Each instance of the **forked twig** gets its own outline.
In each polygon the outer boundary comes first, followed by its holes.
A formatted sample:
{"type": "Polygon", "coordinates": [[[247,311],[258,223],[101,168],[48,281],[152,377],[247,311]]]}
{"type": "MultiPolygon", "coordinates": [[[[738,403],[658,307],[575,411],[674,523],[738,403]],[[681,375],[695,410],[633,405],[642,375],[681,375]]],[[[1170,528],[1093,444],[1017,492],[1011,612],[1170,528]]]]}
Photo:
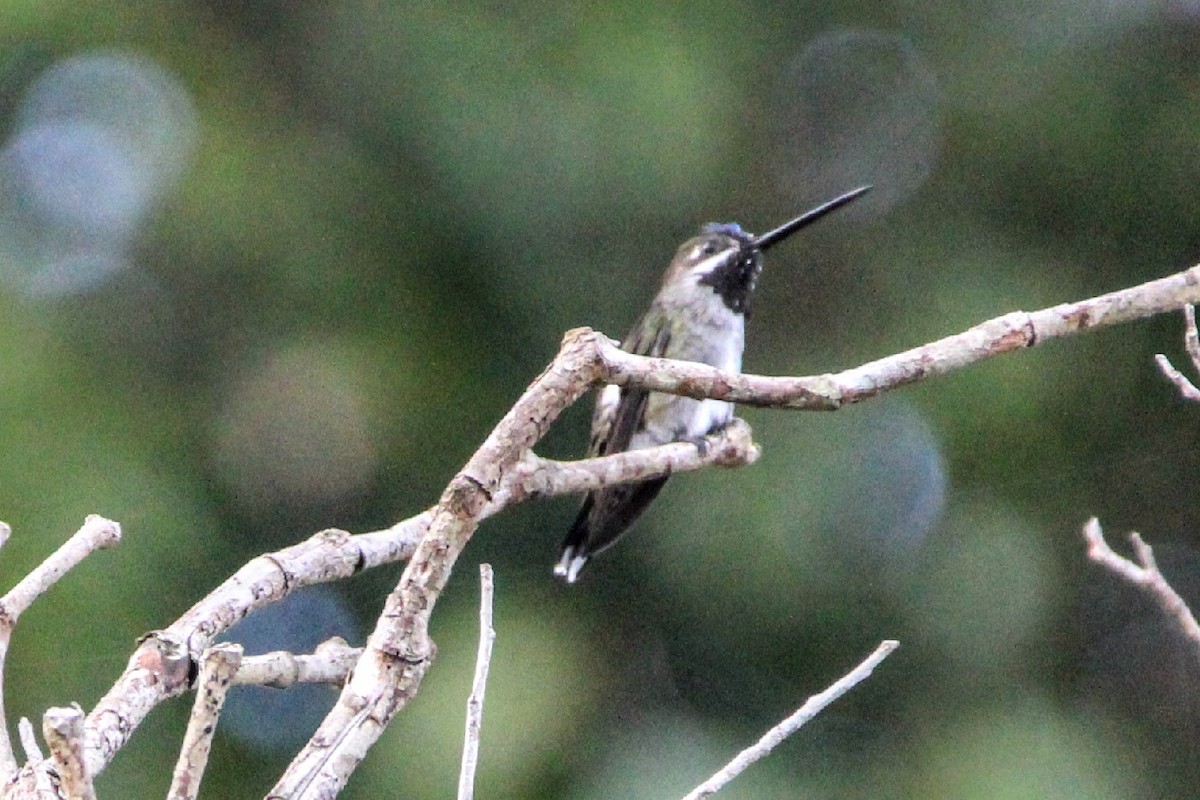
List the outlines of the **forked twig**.
{"type": "Polygon", "coordinates": [[[1088,545],[1087,554],[1090,559],[1103,566],[1129,583],[1143,590],[1156,602],[1167,617],[1173,620],[1184,637],[1190,644],[1196,658],[1200,663],[1200,625],[1185,602],[1168,582],[1159,570],[1151,548],[1136,531],[1130,534],[1130,540],[1140,565],[1121,556],[1111,549],[1104,538],[1098,519],[1092,518],[1084,525],[1083,534],[1088,545]]]}
{"type": "MultiPolygon", "coordinates": [[[[14,628],[19,618],[29,606],[68,572],[96,550],[115,546],[120,541],[121,529],[117,523],[97,515],[89,515],[79,530],[21,580],[0,599],[0,784],[7,780],[18,770],[5,719],[3,692],[7,655],[14,628]]],[[[9,538],[12,529],[6,524],[0,522],[0,547],[9,538]]]]}
{"type": "MultiPolygon", "coordinates": [[[[1194,370],[1200,375],[1200,333],[1197,329],[1195,306],[1190,303],[1183,307],[1185,318],[1185,334],[1184,338],[1185,350],[1188,354],[1194,370]]],[[[1164,354],[1156,354],[1155,359],[1157,364],[1165,376],[1175,385],[1184,398],[1193,401],[1200,401],[1200,389],[1177,369],[1171,363],[1164,354]]]]}

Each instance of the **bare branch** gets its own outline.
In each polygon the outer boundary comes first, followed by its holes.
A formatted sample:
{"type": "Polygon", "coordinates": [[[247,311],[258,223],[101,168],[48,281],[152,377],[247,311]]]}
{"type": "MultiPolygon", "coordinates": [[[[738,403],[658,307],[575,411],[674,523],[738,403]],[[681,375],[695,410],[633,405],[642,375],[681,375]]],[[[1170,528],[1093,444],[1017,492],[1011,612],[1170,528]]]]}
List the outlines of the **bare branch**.
{"type": "Polygon", "coordinates": [[[458,791],[458,800],[473,800],[475,773],[478,759],[485,692],[495,634],[492,622],[493,588],[493,570],[489,564],[480,564],[481,595],[480,604],[480,638],[473,682],[467,705],[466,725],[458,791]]]}
{"type": "Polygon", "coordinates": [[[1090,299],[1062,304],[1034,312],[1013,312],[975,326],[963,332],[838,373],[807,377],[769,377],[728,373],[703,365],[630,355],[605,338],[599,337],[597,343],[607,369],[604,378],[610,382],[699,398],[708,397],[754,406],[819,410],[835,410],[901,386],[940,375],[1001,354],[1087,330],[1118,324],[1169,311],[1200,300],[1200,265],[1177,274],[1090,299]]]}
{"type": "Polygon", "coordinates": [[[77,703],[69,707],[48,708],[43,717],[43,735],[47,742],[60,782],[62,796],[71,800],[95,800],[95,792],[83,758],[82,747],[82,736],[84,715],[77,703]]]}
{"type": "Polygon", "coordinates": [[[46,591],[71,569],[96,550],[114,546],[120,542],[121,528],[117,523],[97,515],[89,515],[80,529],[52,554],[0,599],[0,612],[12,625],[35,599],[46,591]]]}
{"type": "Polygon", "coordinates": [[[282,689],[298,684],[320,684],[341,685],[362,653],[362,648],[351,647],[342,637],[333,637],[319,644],[312,655],[298,655],[285,651],[276,651],[258,656],[244,657],[233,681],[233,685],[260,685],[282,689]]]}
{"type": "Polygon", "coordinates": [[[558,357],[533,383],[444,492],[438,505],[384,530],[352,537],[343,531],[324,531],[297,545],[254,559],[169,627],[151,634],[131,656],[127,669],[86,719],[84,755],[90,774],[97,775],[155,705],[186,690],[189,668],[223,631],[253,611],[287,596],[299,586],[345,578],[362,570],[412,557],[333,712],[278,785],[304,792],[338,788],[394,713],[415,693],[435,651],[426,625],[454,562],[481,520],[529,497],[589,489],[610,481],[635,480],[708,465],[751,463],[758,452],[735,428],[716,437],[729,449],[723,456],[680,444],[570,464],[538,460],[530,451],[561,411],[600,383],[611,382],[696,397],[708,397],[761,406],[832,410],[890,389],[1055,337],[1130,320],[1200,301],[1200,266],[1172,276],[1103,296],[1029,313],[1008,314],[942,340],[839,373],[798,378],[733,375],[700,365],[634,356],[619,350],[610,340],[585,328],[567,332],[558,357]]]}
{"type": "Polygon", "coordinates": [[[1189,356],[1194,370],[1200,373],[1200,332],[1197,327],[1194,303],[1189,303],[1183,307],[1185,319],[1185,349],[1189,356]]]}
{"type": "Polygon", "coordinates": [[[428,621],[454,564],[504,482],[505,476],[541,436],[562,410],[582,396],[599,378],[597,363],[589,358],[591,331],[571,331],[565,337],[558,357],[526,390],[460,472],[451,481],[435,509],[428,533],[421,541],[393,591],[358,663],[333,709],[272,790],[273,795],[292,798],[334,796],[390,720],[415,694],[437,650],[428,635],[428,621]]]}
{"type": "Polygon", "coordinates": [[[1190,644],[1196,658],[1200,661],[1200,627],[1186,603],[1174,590],[1159,571],[1150,546],[1144,542],[1137,532],[1130,533],[1130,539],[1140,566],[1114,552],[1107,543],[1098,520],[1093,517],[1084,525],[1083,534],[1088,546],[1087,554],[1090,559],[1104,567],[1129,583],[1142,589],[1159,605],[1164,614],[1173,620],[1184,637],[1190,644]]]}
{"type": "MultiPolygon", "coordinates": [[[[128,668],[89,715],[85,729],[86,752],[93,775],[98,774],[156,704],[186,691],[189,662],[228,628],[254,610],[280,600],[302,586],[344,578],[362,570],[408,558],[429,528],[434,508],[399,522],[390,528],[354,536],[335,530],[323,531],[296,545],[252,560],[166,629],[149,634],[130,659],[128,668]]],[[[589,490],[600,480],[636,480],[695,469],[714,464],[750,463],[758,456],[747,425],[739,421],[708,438],[703,456],[693,444],[673,444],[628,454],[576,462],[544,461],[526,451],[529,462],[511,471],[480,519],[526,499],[589,490]],[[546,475],[535,470],[537,464],[546,465],[546,475]]],[[[338,654],[337,663],[282,652],[245,658],[235,682],[289,686],[288,672],[297,668],[305,674],[296,681],[342,683],[350,669],[340,662],[362,652],[356,648],[352,654],[338,654]],[[277,659],[268,665],[261,659],[277,659]]]]}
{"type": "Polygon", "coordinates": [[[425,535],[391,595],[359,661],[333,710],[272,790],[275,795],[299,798],[335,795],[394,714],[415,695],[436,651],[428,635],[428,621],[455,561],[485,515],[497,511],[495,502],[509,475],[562,411],[598,382],[610,382],[696,397],[706,397],[772,407],[835,409],[892,388],[1055,337],[1138,318],[1200,300],[1200,266],[1187,271],[1133,288],[1036,312],[1008,314],[959,334],[837,375],[812,378],[769,378],[729,374],[698,364],[636,357],[619,350],[611,340],[586,328],[568,331],[556,359],[527,389],[444,492],[425,535]]]}
{"type": "MultiPolygon", "coordinates": [[[[1166,378],[1174,383],[1180,393],[1185,399],[1193,401],[1200,401],[1200,390],[1191,381],[1172,365],[1165,355],[1157,354],[1154,359],[1166,378]]],[[[1194,305],[1190,303],[1184,306],[1185,324],[1185,349],[1192,363],[1194,370],[1200,373],[1200,334],[1197,330],[1194,305]]]]}
{"type": "Polygon", "coordinates": [[[750,426],[736,417],[727,427],[704,438],[704,446],[700,448],[689,442],[677,442],[652,448],[569,462],[544,459],[528,450],[508,474],[500,489],[483,512],[484,519],[510,505],[529,499],[593,490],[605,486],[660,477],[710,466],[734,467],[755,463],[762,450],[753,442],[750,426]]]}
{"type": "MultiPolygon", "coordinates": [[[[0,784],[7,780],[17,771],[17,760],[10,741],[4,708],[3,692],[7,655],[15,625],[23,612],[62,577],[89,555],[99,549],[115,546],[120,540],[121,530],[118,524],[97,515],[89,515],[79,530],[0,599],[0,784]]],[[[0,547],[11,534],[11,527],[0,522],[0,547]]]]}
{"type": "Polygon", "coordinates": [[[294,546],[253,559],[171,625],[146,637],[131,657],[126,670],[88,716],[85,727],[86,755],[92,775],[98,774],[156,704],[187,691],[191,664],[219,635],[254,610],[280,600],[302,586],[349,577],[364,568],[408,557],[427,526],[429,514],[425,512],[382,532],[353,537],[341,530],[325,530],[294,546]]]}
{"type": "Polygon", "coordinates": [[[1164,354],[1155,354],[1155,362],[1165,377],[1174,384],[1183,398],[1192,401],[1200,401],[1200,390],[1188,378],[1175,368],[1164,354]]]}
{"type": "Polygon", "coordinates": [[[33,725],[29,718],[22,716],[18,723],[18,729],[19,739],[27,762],[36,763],[43,761],[45,757],[38,743],[33,725]]]}
{"type": "Polygon", "coordinates": [[[718,772],[687,795],[683,800],[697,800],[713,795],[753,763],[770,753],[773,749],[838,698],[869,676],[878,665],[899,646],[899,642],[885,639],[874,652],[850,672],[819,694],[812,697],[798,710],[770,730],[754,745],[744,750],[718,772]]]}
{"type": "Polygon", "coordinates": [[[242,657],[242,646],[231,643],[221,643],[209,649],[202,658],[195,699],[168,795],[168,800],[194,800],[198,795],[201,781],[208,759],[219,716],[234,675],[237,671],[242,657]]]}

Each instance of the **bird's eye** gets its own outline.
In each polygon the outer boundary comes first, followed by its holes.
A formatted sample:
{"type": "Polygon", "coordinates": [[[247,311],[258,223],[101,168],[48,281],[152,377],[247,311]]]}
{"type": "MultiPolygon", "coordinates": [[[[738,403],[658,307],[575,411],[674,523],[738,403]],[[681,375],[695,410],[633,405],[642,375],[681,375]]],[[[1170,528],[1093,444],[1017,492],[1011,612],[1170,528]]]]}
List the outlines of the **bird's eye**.
{"type": "Polygon", "coordinates": [[[706,256],[710,256],[717,253],[717,249],[716,245],[710,242],[711,243],[706,243],[701,246],[700,251],[701,255],[706,256]]]}

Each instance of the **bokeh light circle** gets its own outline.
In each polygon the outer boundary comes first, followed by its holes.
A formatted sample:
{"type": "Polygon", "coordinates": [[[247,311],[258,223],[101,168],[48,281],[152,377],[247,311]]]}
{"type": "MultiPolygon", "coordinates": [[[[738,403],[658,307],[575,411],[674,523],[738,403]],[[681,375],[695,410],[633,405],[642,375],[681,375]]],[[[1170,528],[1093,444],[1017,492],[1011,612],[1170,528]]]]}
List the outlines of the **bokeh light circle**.
{"type": "Polygon", "coordinates": [[[0,279],[22,293],[34,295],[65,294],[93,289],[130,262],[126,254],[156,201],[176,183],[195,150],[198,120],[185,89],[170,75],[145,59],[113,52],[102,52],[72,57],[48,69],[30,87],[17,112],[11,137],[0,149],[0,279]]]}
{"type": "Polygon", "coordinates": [[[777,87],[775,105],[780,111],[777,118],[775,164],[780,190],[802,207],[861,184],[874,184],[875,189],[868,200],[845,210],[845,214],[879,213],[907,199],[924,183],[935,165],[939,148],[938,87],[934,74],[909,41],[899,34],[859,29],[832,31],[813,40],[783,73],[777,87]]]}

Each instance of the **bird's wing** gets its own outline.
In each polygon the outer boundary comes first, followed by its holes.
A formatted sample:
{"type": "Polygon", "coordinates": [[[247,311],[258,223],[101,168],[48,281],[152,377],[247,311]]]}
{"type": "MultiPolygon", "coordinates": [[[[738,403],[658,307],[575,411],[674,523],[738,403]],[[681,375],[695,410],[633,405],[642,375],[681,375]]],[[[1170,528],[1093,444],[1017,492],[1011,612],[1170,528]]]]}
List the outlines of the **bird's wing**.
{"type": "MultiPolygon", "coordinates": [[[[666,481],[664,477],[641,482],[621,484],[589,493],[562,545],[556,571],[572,583],[587,559],[614,543],[638,517],[656,496],[666,481]]],[[[626,451],[634,434],[643,428],[649,392],[639,389],[629,389],[622,387],[615,401],[602,393],[594,415],[590,455],[614,454],[626,451]]],[[[654,331],[643,332],[645,327],[639,323],[623,345],[623,349],[640,355],[663,356],[670,341],[670,332],[665,325],[654,331]]]]}
{"type": "MultiPolygon", "coordinates": [[[[649,400],[649,392],[639,389],[629,389],[621,387],[616,402],[606,402],[602,393],[593,419],[592,438],[590,451],[592,455],[612,454],[626,451],[634,434],[644,426],[646,406],[649,400]]],[[[671,338],[669,327],[663,324],[648,332],[640,322],[622,344],[622,349],[634,354],[657,357],[661,357],[665,354],[671,338]]]]}

